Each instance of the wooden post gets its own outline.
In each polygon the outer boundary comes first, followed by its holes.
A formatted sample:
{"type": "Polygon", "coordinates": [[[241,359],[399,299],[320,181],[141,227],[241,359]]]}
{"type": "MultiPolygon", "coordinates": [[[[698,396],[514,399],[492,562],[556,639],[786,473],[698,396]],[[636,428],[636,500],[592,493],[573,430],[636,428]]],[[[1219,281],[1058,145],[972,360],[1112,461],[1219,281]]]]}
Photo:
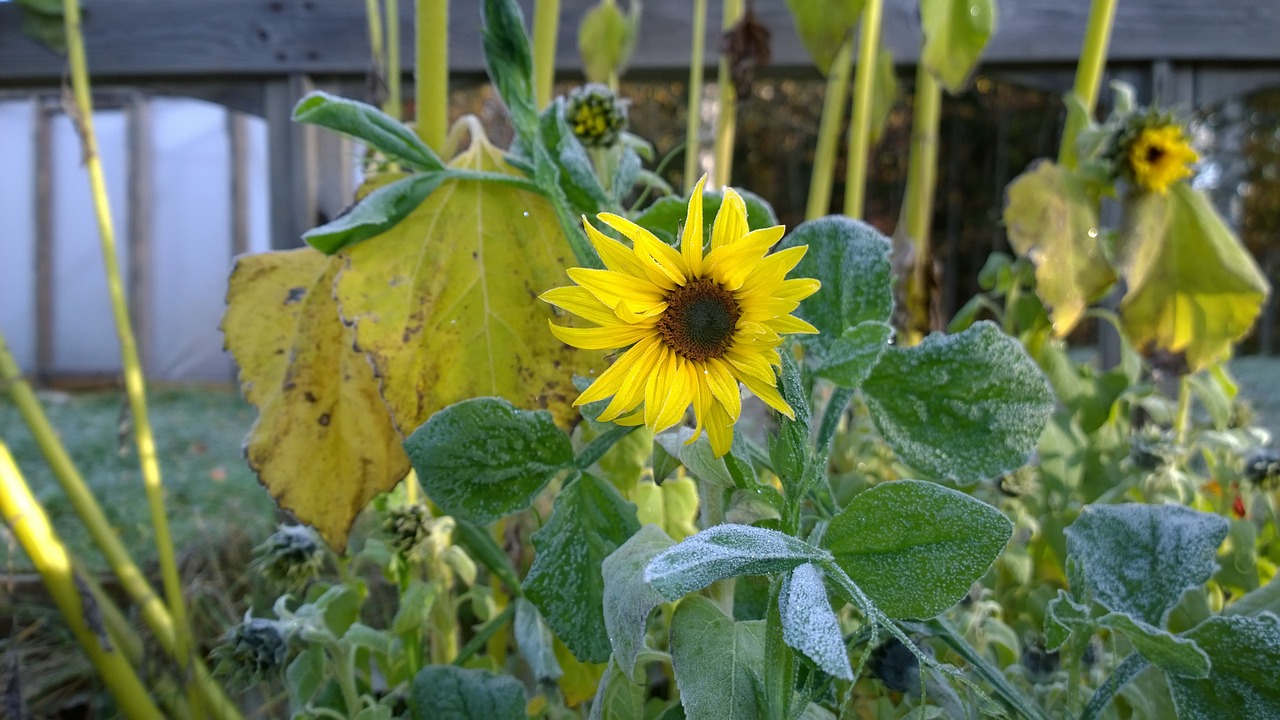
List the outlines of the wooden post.
{"type": "Polygon", "coordinates": [[[312,84],[308,76],[296,73],[284,78],[267,80],[264,87],[264,104],[268,126],[271,234],[270,245],[273,249],[286,249],[302,246],[301,234],[316,224],[316,172],[314,130],[310,126],[294,123],[291,118],[293,108],[301,97],[311,90],[312,84]]]}
{"type": "Polygon", "coordinates": [[[229,159],[231,231],[230,252],[233,257],[248,252],[249,228],[248,213],[249,191],[248,166],[249,154],[248,121],[244,115],[234,110],[228,110],[226,118],[229,143],[229,159]]]}

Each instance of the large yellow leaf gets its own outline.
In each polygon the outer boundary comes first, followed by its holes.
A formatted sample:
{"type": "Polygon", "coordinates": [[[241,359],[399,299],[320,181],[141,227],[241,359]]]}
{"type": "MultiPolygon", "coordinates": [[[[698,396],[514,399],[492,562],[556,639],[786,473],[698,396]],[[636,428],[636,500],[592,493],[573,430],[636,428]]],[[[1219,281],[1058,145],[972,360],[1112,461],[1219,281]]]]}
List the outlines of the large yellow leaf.
{"type": "Polygon", "coordinates": [[[1184,354],[1188,368],[1194,372],[1228,357],[1232,344],[1242,338],[1252,326],[1271,287],[1246,249],[1217,214],[1207,198],[1184,183],[1175,183],[1167,195],[1144,193],[1130,197],[1125,208],[1126,221],[1117,247],[1128,288],[1119,308],[1129,341],[1142,350],[1158,349],[1184,354]]]}
{"type": "MultiPolygon", "coordinates": [[[[447,180],[397,226],[348,250],[349,265],[338,276],[336,292],[343,319],[355,325],[357,344],[370,358],[380,379],[382,395],[401,434],[409,434],[435,412],[459,400],[479,396],[501,396],[522,408],[545,408],[566,428],[577,416],[571,404],[577,393],[570,379],[575,372],[584,375],[604,367],[602,354],[578,351],[559,342],[547,329],[554,310],[537,296],[550,288],[568,284],[565,268],[572,255],[548,201],[534,193],[491,182],[447,180]]],[[[480,135],[451,165],[472,170],[515,174],[498,150],[480,135]]]]}
{"type": "Polygon", "coordinates": [[[378,390],[372,369],[363,354],[353,349],[354,332],[341,322],[332,290],[335,278],[345,261],[307,248],[241,257],[231,275],[223,326],[227,346],[239,365],[242,389],[247,400],[258,408],[259,416],[246,441],[246,459],[275,499],[301,521],[313,526],[332,547],[343,550],[354,517],[376,494],[390,490],[408,472],[409,462],[378,390]]]}

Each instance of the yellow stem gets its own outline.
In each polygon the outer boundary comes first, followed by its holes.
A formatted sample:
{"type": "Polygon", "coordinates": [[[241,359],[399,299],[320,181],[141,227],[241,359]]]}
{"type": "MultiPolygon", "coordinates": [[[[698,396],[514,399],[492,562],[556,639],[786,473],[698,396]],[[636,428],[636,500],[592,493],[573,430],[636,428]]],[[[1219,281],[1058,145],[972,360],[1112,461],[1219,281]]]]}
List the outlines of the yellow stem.
{"type": "MultiPolygon", "coordinates": [[[[110,206],[93,124],[93,108],[81,24],[79,3],[75,0],[63,0],[68,55],[72,85],[84,149],[83,155],[95,208],[112,309],[119,339],[125,384],[133,419],[141,469],[154,530],[163,585],[175,631],[175,657],[185,672],[192,666],[192,646],[180,580],[164,505],[163,488],[155,444],[147,410],[144,377],[130,321],[118,259],[110,206]]],[[[186,685],[194,718],[203,716],[193,682],[186,685]]]]}
{"type": "Polygon", "coordinates": [[[387,114],[396,119],[401,119],[403,115],[401,50],[400,35],[399,0],[386,0],[387,81],[388,85],[388,98],[384,110],[387,114]]]}
{"type": "Polygon", "coordinates": [[[443,155],[448,121],[448,0],[416,0],[415,10],[417,63],[415,68],[416,120],[417,133],[424,143],[443,155]]]}
{"type": "Polygon", "coordinates": [[[534,87],[536,107],[540,110],[548,105],[551,99],[554,78],[560,9],[560,0],[536,0],[533,29],[534,41],[534,87]]]}
{"type": "Polygon", "coordinates": [[[922,62],[917,67],[913,116],[913,123],[906,195],[902,214],[907,238],[914,248],[913,271],[907,287],[907,298],[909,318],[908,339],[913,340],[929,331],[929,278],[932,266],[929,238],[935,189],[939,131],[941,115],[941,87],[922,62]]]}
{"type": "Polygon", "coordinates": [[[382,8],[379,0],[366,0],[366,14],[368,33],[370,44],[370,50],[377,78],[383,82],[387,81],[386,70],[386,60],[384,46],[382,8]]]}
{"type": "Polygon", "coordinates": [[[1085,113],[1068,113],[1058,157],[1059,164],[1073,170],[1077,163],[1076,139],[1087,123],[1095,108],[1102,74],[1104,70],[1116,7],[1117,0],[1093,0],[1073,88],[1073,93],[1084,107],[1085,113]]]}
{"type": "Polygon", "coordinates": [[[876,58],[879,50],[882,12],[882,0],[866,0],[861,18],[860,41],[852,105],[847,157],[844,213],[850,217],[861,218],[864,213],[866,179],[870,146],[872,101],[875,85],[876,58]]]}
{"type": "Polygon", "coordinates": [[[0,510],[13,533],[36,568],[59,610],[124,716],[133,719],[162,720],[163,716],[123,654],[104,648],[97,633],[88,626],[83,600],[75,582],[71,560],[60,540],[54,533],[42,508],[35,499],[16,465],[7,445],[0,440],[0,510]]]}
{"type": "MultiPolygon", "coordinates": [[[[713,185],[731,185],[733,154],[735,141],[737,92],[731,78],[727,58],[721,57],[718,70],[719,112],[717,120],[713,185]]],[[[723,0],[722,11],[722,29],[727,30],[740,20],[744,11],[743,0],[723,0]]]]}
{"type": "Polygon", "coordinates": [[[701,104],[703,85],[707,0],[694,0],[692,25],[693,31],[687,106],[684,177],[685,193],[690,193],[700,175],[698,171],[699,159],[699,138],[701,119],[701,104]]]}
{"type": "Polygon", "coordinates": [[[806,219],[811,220],[827,214],[830,202],[839,129],[844,117],[843,111],[851,68],[852,46],[853,41],[851,36],[841,45],[828,72],[827,85],[824,99],[806,212],[806,219]]]}

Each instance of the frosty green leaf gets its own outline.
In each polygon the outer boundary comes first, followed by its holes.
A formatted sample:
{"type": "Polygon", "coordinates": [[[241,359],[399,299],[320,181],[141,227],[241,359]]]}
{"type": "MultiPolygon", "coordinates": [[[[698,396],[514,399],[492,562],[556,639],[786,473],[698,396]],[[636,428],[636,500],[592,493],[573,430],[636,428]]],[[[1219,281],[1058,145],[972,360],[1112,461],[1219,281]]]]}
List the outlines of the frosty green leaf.
{"type": "Polygon", "coordinates": [[[514,677],[499,675],[483,669],[466,669],[450,665],[431,665],[420,670],[413,680],[410,695],[411,719],[416,720],[525,720],[526,695],[523,687],[514,677]]]}
{"type": "Polygon", "coordinates": [[[514,635],[517,647],[537,680],[554,680],[562,676],[563,672],[555,655],[552,634],[535,606],[523,597],[515,599],[514,635]]]}
{"type": "Polygon", "coordinates": [[[1191,678],[1206,678],[1210,671],[1210,659],[1200,647],[1190,638],[1176,636],[1120,613],[1111,613],[1099,619],[1099,625],[1116,630],[1123,634],[1148,661],[1170,674],[1191,678]]]}
{"type": "Polygon", "coordinates": [[[1050,601],[1046,608],[1044,624],[1045,649],[1051,652],[1059,649],[1066,643],[1070,636],[1089,623],[1089,609],[1085,606],[1075,602],[1065,590],[1059,589],[1057,597],[1050,601]]]}
{"type": "Polygon", "coordinates": [[[537,117],[533,99],[533,77],[531,52],[521,10],[515,0],[484,0],[482,37],[486,67],[491,81],[509,112],[517,134],[522,139],[532,143],[538,138],[537,117]]]}
{"type": "Polygon", "coordinates": [[[663,597],[643,580],[645,568],[654,557],[673,546],[672,540],[656,525],[646,525],[604,560],[602,570],[604,585],[603,598],[604,620],[607,636],[611,640],[615,661],[628,678],[634,673],[636,657],[644,647],[645,625],[650,612],[663,601],[663,597]]]}
{"type": "Polygon", "coordinates": [[[443,181],[448,173],[444,171],[419,173],[385,185],[371,192],[349,211],[330,222],[305,232],[302,237],[308,244],[326,254],[331,255],[362,241],[376,236],[393,227],[419,206],[443,181]]]}
{"type": "Polygon", "coordinates": [[[1198,679],[1169,675],[1167,678],[1180,720],[1215,720],[1228,717],[1240,720],[1270,720],[1280,716],[1280,684],[1275,681],[1280,675],[1280,619],[1270,612],[1256,616],[1212,617],[1183,635],[1192,640],[1214,660],[1208,678],[1198,679]]]}
{"type": "Polygon", "coordinates": [[[853,674],[838,621],[828,599],[821,572],[815,565],[807,563],[797,567],[783,578],[778,600],[783,636],[787,644],[809,657],[827,674],[846,680],[853,680],[853,674]]]}
{"type": "Polygon", "coordinates": [[[764,713],[762,669],[765,665],[765,621],[734,621],[725,615],[715,603],[700,596],[690,596],[679,604],[671,621],[670,646],[674,670],[687,720],[734,720],[762,717],[764,713]]]}
{"type": "Polygon", "coordinates": [[[922,30],[925,37],[920,60],[948,91],[955,93],[963,89],[984,48],[994,31],[996,9],[994,0],[922,0],[920,7],[922,30]]]}
{"type": "Polygon", "coordinates": [[[655,437],[656,447],[660,447],[669,457],[677,459],[682,464],[697,478],[702,481],[726,487],[734,487],[736,483],[727,465],[727,457],[716,457],[710,445],[709,437],[705,433],[692,443],[686,442],[694,433],[692,428],[681,427],[660,434],[655,437]]]}
{"type": "Polygon", "coordinates": [[[829,554],[802,541],[777,531],[742,525],[725,524],[714,526],[688,538],[653,558],[645,570],[644,577],[646,582],[668,600],[675,600],[688,593],[703,588],[718,580],[739,575],[760,575],[786,571],[806,562],[830,560],[829,554]]]}

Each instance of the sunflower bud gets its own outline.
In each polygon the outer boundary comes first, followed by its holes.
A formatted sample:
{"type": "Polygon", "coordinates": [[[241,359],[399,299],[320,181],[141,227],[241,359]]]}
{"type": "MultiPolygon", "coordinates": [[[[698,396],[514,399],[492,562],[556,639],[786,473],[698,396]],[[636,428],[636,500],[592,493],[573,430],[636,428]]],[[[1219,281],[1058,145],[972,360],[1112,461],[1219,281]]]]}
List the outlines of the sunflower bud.
{"type": "Polygon", "coordinates": [[[413,504],[388,508],[382,519],[381,526],[383,532],[392,548],[402,555],[413,555],[422,549],[432,532],[432,520],[425,506],[420,504],[413,504]]]}
{"type": "Polygon", "coordinates": [[[327,550],[315,531],[305,525],[281,525],[279,529],[253,550],[254,559],[251,567],[275,583],[288,588],[297,588],[318,577],[324,566],[327,550]]]}
{"type": "Polygon", "coordinates": [[[1280,487],[1280,451],[1273,449],[1267,448],[1256,451],[1246,459],[1245,468],[1245,476],[1254,484],[1265,488],[1280,487]]]}
{"type": "Polygon", "coordinates": [[[244,620],[232,628],[223,636],[221,644],[213,649],[211,656],[215,664],[215,672],[245,686],[253,685],[276,677],[283,671],[288,652],[288,639],[282,624],[274,620],[263,618],[253,618],[247,612],[244,620]]]}
{"type": "Polygon", "coordinates": [[[570,93],[565,109],[565,116],[574,134],[585,147],[604,148],[614,145],[627,126],[627,114],[625,104],[620,100],[604,85],[592,83],[575,89],[570,93]]]}

